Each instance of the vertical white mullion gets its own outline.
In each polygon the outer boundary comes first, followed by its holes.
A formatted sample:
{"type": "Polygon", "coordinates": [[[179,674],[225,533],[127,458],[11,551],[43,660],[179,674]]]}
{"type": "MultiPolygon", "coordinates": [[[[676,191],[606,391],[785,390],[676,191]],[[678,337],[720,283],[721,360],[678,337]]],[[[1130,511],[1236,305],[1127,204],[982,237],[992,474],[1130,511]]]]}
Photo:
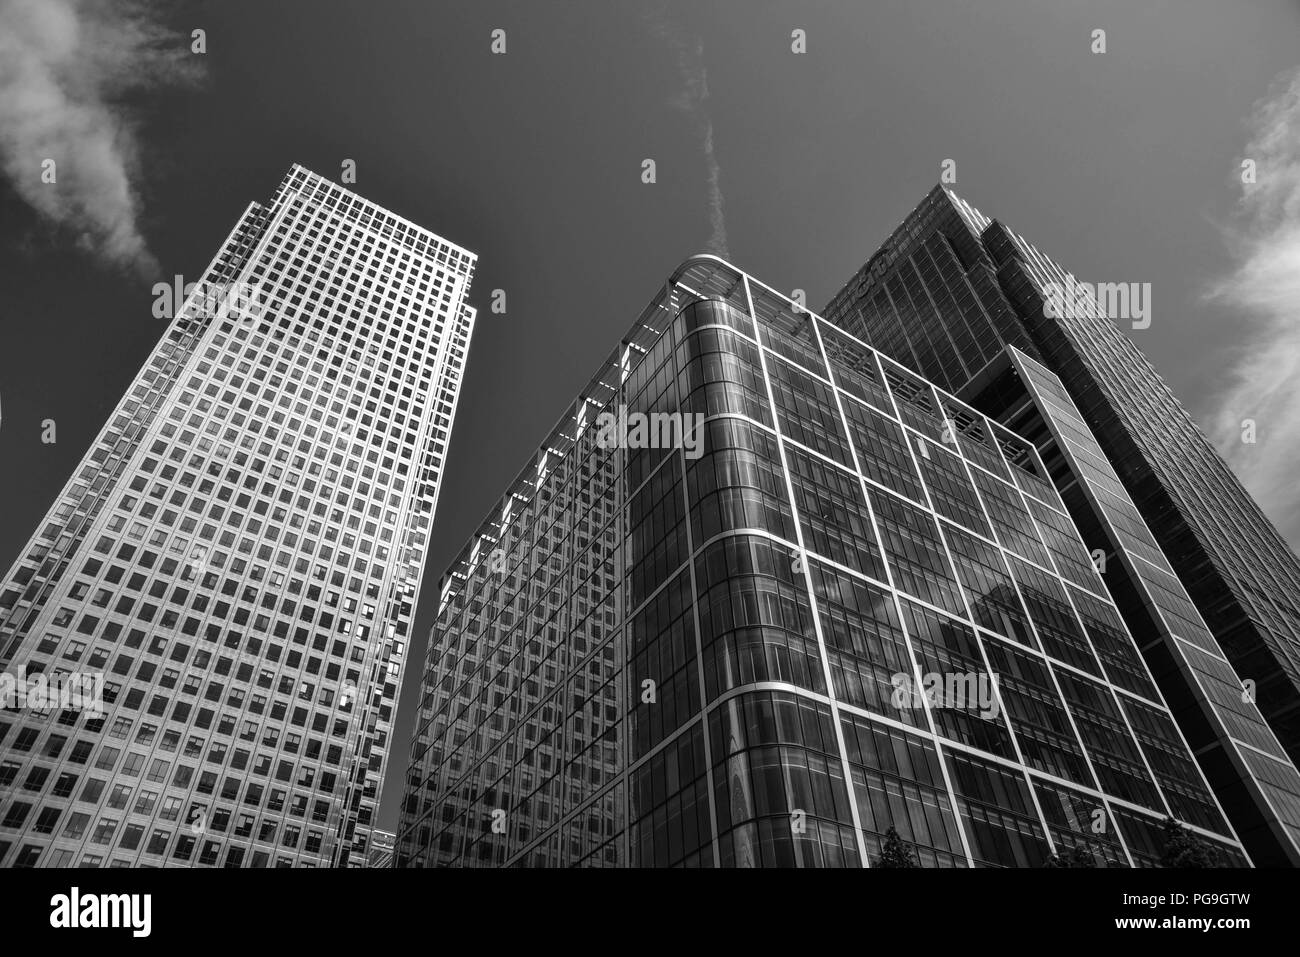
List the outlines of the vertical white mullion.
{"type": "MultiPolygon", "coordinates": [[[[710,844],[715,868],[720,867],[720,841],[713,776],[712,746],[709,725],[710,708],[705,682],[699,605],[701,600],[695,569],[696,558],[691,518],[691,502],[688,487],[688,469],[683,448],[677,448],[677,454],[682,467],[681,496],[687,544],[687,561],[692,599],[691,601],[698,687],[699,716],[702,732],[705,761],[705,776],[711,833],[710,844]]],[[[678,348],[684,347],[687,337],[684,333],[681,342],[674,342],[670,357],[678,390],[677,411],[681,417],[683,437],[687,427],[680,389],[682,381],[682,370],[678,360],[678,348]]],[[[676,318],[671,283],[664,288],[669,301],[668,322],[665,334],[675,335],[676,318]]],[[[696,437],[702,448],[705,437],[703,433],[696,437]]],[[[706,434],[708,426],[701,417],[701,428],[706,434]]]]}

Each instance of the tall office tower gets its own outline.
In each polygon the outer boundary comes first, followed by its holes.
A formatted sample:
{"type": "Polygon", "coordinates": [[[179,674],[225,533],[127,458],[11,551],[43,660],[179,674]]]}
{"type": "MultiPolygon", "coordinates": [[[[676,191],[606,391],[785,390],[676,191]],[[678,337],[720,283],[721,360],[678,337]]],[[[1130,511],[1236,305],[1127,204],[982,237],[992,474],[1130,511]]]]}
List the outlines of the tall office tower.
{"type": "Polygon", "coordinates": [[[827,317],[1036,442],[1085,541],[1107,559],[1105,581],[1232,821],[1256,863],[1300,864],[1300,778],[1292,764],[1300,759],[1300,563],[1151,365],[1112,317],[1114,290],[1099,298],[1021,237],[941,187],[936,187],[824,310],[827,317]],[[1058,385],[1045,385],[1029,368],[1040,369],[1058,385]]]}
{"type": "MultiPolygon", "coordinates": [[[[874,862],[893,827],[925,866],[1037,866],[1056,853],[1083,851],[1099,862],[1143,866],[1160,859],[1164,818],[1179,818],[1235,864],[1248,861],[1113,604],[1033,445],[723,261],[704,255],[677,269],[483,523],[440,584],[397,842],[395,866],[862,866],[874,862]]],[[[1050,371],[1034,370],[1044,390],[1061,388],[1050,371]]]]}
{"type": "Polygon", "coordinates": [[[31,684],[36,674],[97,673],[104,675],[104,716],[59,706],[0,711],[0,866],[356,866],[364,862],[388,755],[394,708],[474,314],[465,302],[475,256],[296,165],[268,206],[250,204],[0,586],[0,667],[31,684]]]}

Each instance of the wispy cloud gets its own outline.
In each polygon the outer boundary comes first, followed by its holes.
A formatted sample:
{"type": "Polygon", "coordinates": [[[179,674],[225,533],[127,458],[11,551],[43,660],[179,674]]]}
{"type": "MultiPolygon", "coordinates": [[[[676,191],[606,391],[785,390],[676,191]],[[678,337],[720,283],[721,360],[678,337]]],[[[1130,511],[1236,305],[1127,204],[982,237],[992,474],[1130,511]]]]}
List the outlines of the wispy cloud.
{"type": "Polygon", "coordinates": [[[707,70],[703,61],[704,46],[702,38],[687,31],[669,13],[665,2],[649,7],[646,16],[655,35],[668,43],[676,57],[683,90],[674,100],[674,105],[691,119],[700,142],[706,170],[707,204],[711,230],[706,250],[723,258],[729,258],[723,196],[721,188],[721,168],[715,151],[713,126],[707,104],[709,96],[707,70]]]}
{"type": "Polygon", "coordinates": [[[149,271],[155,264],[140,230],[140,150],[136,122],[124,99],[129,94],[196,79],[200,71],[189,51],[189,37],[177,35],[159,24],[151,0],[0,0],[0,168],[18,195],[49,221],[70,231],[81,245],[113,265],[149,271]],[[42,163],[49,158],[55,161],[56,183],[42,182],[42,163]]]}
{"type": "Polygon", "coordinates": [[[1300,68],[1281,76],[1267,97],[1256,103],[1249,121],[1250,137],[1244,156],[1256,163],[1256,183],[1244,183],[1233,217],[1224,229],[1235,263],[1233,270],[1213,283],[1208,295],[1241,319],[1242,339],[1233,362],[1228,385],[1216,401],[1217,413],[1210,430],[1216,445],[1275,524],[1292,543],[1300,541],[1300,367],[1300,68]],[[1244,443],[1242,421],[1249,418],[1256,422],[1256,443],[1244,443]]]}

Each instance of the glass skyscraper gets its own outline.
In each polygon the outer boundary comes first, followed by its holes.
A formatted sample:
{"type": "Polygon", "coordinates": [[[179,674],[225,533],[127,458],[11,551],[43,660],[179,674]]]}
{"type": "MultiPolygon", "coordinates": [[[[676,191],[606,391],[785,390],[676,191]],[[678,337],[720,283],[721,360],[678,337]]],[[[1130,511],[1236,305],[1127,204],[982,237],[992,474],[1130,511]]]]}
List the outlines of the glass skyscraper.
{"type": "MultiPolygon", "coordinates": [[[[440,582],[395,853],[395,866],[871,866],[891,828],[931,867],[1039,866],[1053,854],[1081,850],[1099,864],[1144,867],[1160,859],[1162,820],[1179,819],[1237,865],[1249,859],[1192,754],[1032,443],[716,257],[700,256],[677,268],[503,496],[440,582]],[[679,443],[610,440],[607,423],[681,416],[679,443]]],[[[1044,390],[1061,390],[1057,378],[1026,355],[1016,357],[1044,390]]]]}
{"type": "Polygon", "coordinates": [[[1073,276],[1027,241],[942,187],[935,188],[824,309],[826,317],[1035,441],[1086,543],[1106,558],[1104,581],[1230,817],[1256,863],[1300,864],[1300,780],[1293,763],[1300,758],[1300,563],[1148,361],[1119,326],[1100,289],[1081,291],[1073,276]]]}
{"type": "Polygon", "coordinates": [[[249,205],[196,286],[185,295],[160,341],[0,586],[0,669],[28,685],[73,672],[102,678],[103,711],[21,704],[0,712],[0,866],[358,866],[364,863],[390,749],[393,714],[475,311],[465,304],[475,256],[296,165],[267,205],[249,205]]]}

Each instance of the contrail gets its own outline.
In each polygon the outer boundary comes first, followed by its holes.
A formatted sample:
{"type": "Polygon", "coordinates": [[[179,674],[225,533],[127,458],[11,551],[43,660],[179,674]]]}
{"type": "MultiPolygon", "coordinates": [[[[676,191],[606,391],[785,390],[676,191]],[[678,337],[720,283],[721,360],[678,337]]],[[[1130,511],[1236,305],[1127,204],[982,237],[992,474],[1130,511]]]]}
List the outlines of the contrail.
{"type": "Polygon", "coordinates": [[[1236,262],[1233,270],[1213,283],[1207,298],[1229,305],[1242,318],[1243,340],[1232,366],[1229,385],[1217,399],[1218,412],[1210,430],[1217,447],[1290,542],[1300,540],[1300,415],[1300,72],[1300,68],[1281,76],[1268,96],[1256,103],[1250,121],[1250,139],[1244,156],[1256,163],[1256,183],[1244,183],[1232,222],[1223,228],[1236,262]],[[1243,419],[1256,420],[1256,443],[1243,443],[1243,419]]]}
{"type": "Polygon", "coordinates": [[[179,36],[157,24],[152,3],[147,0],[0,0],[0,168],[18,196],[47,220],[74,233],[79,244],[115,266],[157,271],[139,226],[141,157],[133,118],[120,103],[122,95],[197,78],[201,72],[190,53],[188,36],[179,36]],[[55,161],[55,183],[41,180],[45,160],[55,161]]]}
{"type": "Polygon", "coordinates": [[[707,201],[711,234],[706,250],[723,258],[730,258],[721,185],[721,168],[716,155],[712,122],[707,106],[708,92],[707,71],[703,61],[703,38],[687,34],[680,25],[668,15],[666,5],[660,4],[649,9],[647,18],[655,35],[666,41],[676,55],[683,88],[681,95],[674,99],[674,105],[691,118],[700,141],[706,169],[707,201]]]}

